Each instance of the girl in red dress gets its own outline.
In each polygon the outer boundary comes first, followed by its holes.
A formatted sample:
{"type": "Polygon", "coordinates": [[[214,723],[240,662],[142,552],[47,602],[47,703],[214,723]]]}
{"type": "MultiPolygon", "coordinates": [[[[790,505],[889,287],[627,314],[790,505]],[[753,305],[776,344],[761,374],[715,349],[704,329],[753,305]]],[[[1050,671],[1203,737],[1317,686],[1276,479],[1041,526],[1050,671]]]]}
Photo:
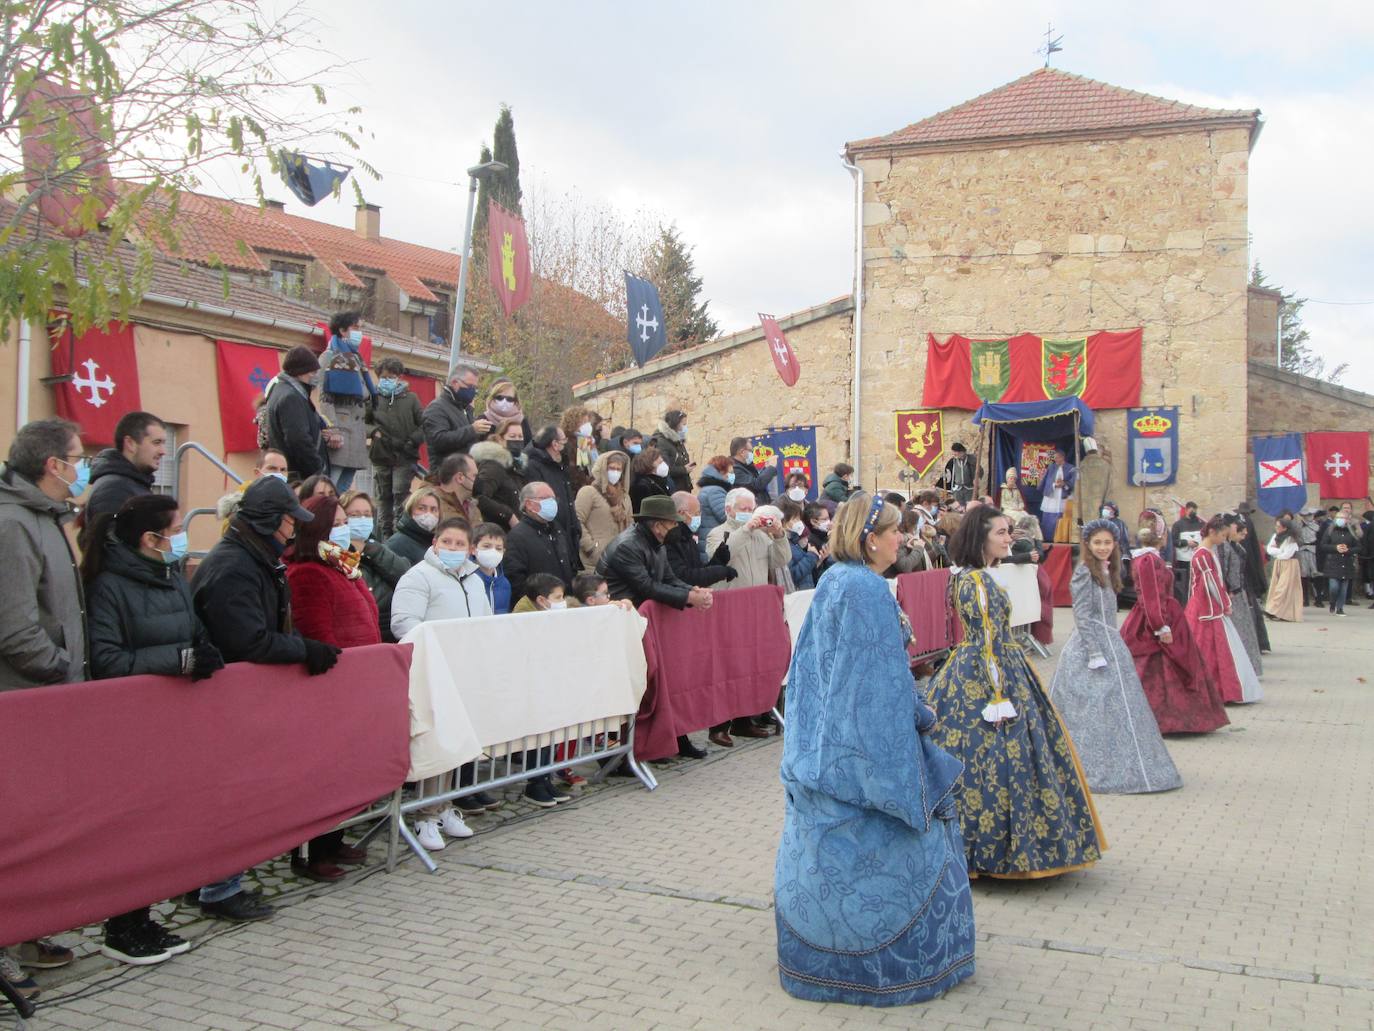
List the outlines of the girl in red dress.
{"type": "Polygon", "coordinates": [[[1262,699],[1262,689],[1230,616],[1231,598],[1225,586],[1215,551],[1223,540],[1224,522],[1222,515],[1214,515],[1205,525],[1201,542],[1195,551],[1190,564],[1190,592],[1185,614],[1199,651],[1206,676],[1218,687],[1225,703],[1251,703],[1262,699]]]}

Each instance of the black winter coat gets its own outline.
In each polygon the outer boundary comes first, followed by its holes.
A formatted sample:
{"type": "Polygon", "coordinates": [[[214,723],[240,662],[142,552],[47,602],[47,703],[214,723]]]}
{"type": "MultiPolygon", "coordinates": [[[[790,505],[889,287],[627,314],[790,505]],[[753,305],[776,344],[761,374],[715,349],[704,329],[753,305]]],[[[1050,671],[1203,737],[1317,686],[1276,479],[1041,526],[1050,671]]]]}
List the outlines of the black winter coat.
{"type": "Polygon", "coordinates": [[[609,592],[614,600],[628,599],[637,607],[647,600],[658,601],[678,609],[686,608],[691,587],[677,577],[670,566],[667,551],[650,530],[647,522],[639,522],[620,533],[607,546],[598,563],[596,573],[606,580],[609,592]]]}
{"type": "Polygon", "coordinates": [[[305,640],[290,629],[290,594],[285,567],[266,540],[237,517],[223,538],[216,543],[197,570],[191,583],[195,612],[226,662],[290,663],[303,662],[306,657],[305,640]]]}
{"type": "Polygon", "coordinates": [[[424,410],[421,420],[423,435],[428,447],[430,468],[435,471],[448,455],[461,452],[466,453],[481,437],[472,425],[475,419],[472,404],[464,405],[459,403],[451,388],[444,386],[438,392],[435,398],[424,410]]]}
{"type": "Polygon", "coordinates": [[[672,492],[667,480],[651,473],[634,475],[629,490],[633,512],[639,512],[644,498],[657,495],[670,496],[672,492]]]}
{"type": "Polygon", "coordinates": [[[1329,578],[1342,579],[1354,579],[1356,575],[1356,564],[1359,542],[1349,527],[1337,527],[1333,521],[1329,521],[1317,541],[1317,550],[1321,574],[1329,578]],[[1347,545],[1347,550],[1343,555],[1336,550],[1339,544],[1347,545]]]}
{"type": "Polygon", "coordinates": [[[403,384],[396,394],[389,397],[378,392],[367,408],[365,419],[373,428],[370,433],[369,461],[375,466],[393,467],[410,465],[417,461],[420,447],[425,438],[421,427],[422,409],[418,398],[403,384]]]}
{"type": "Polygon", "coordinates": [[[695,537],[686,525],[678,525],[666,536],[663,547],[667,555],[669,566],[675,576],[680,580],[691,586],[707,587],[719,582],[731,579],[732,568],[722,563],[728,563],[728,545],[722,544],[715,555],[711,555],[712,562],[702,562],[700,547],[695,537]]]}
{"type": "Polygon", "coordinates": [[[150,674],[181,675],[183,651],[208,638],[194,610],[191,592],[179,569],[161,562],[152,562],[121,541],[107,542],[103,569],[87,588],[88,638],[92,677],[96,679],[150,674]]]}
{"type": "Polygon", "coordinates": [[[368,586],[378,607],[380,628],[382,640],[389,643],[396,641],[390,630],[390,613],[393,594],[398,581],[415,564],[376,540],[368,540],[364,544],[359,567],[364,580],[368,586]]]}
{"type": "Polygon", "coordinates": [[[556,522],[562,527],[574,557],[573,572],[581,568],[580,553],[581,527],[574,508],[575,493],[565,468],[551,458],[547,451],[531,443],[524,449],[525,465],[523,473],[526,483],[544,482],[553,490],[559,509],[556,522]]]}
{"type": "Polygon", "coordinates": [[[322,471],[324,464],[321,454],[321,436],[324,423],[309,395],[310,391],[297,379],[281,374],[270,387],[267,404],[267,425],[270,446],[284,454],[287,459],[288,469],[303,479],[322,471]]]}
{"type": "Polygon", "coordinates": [[[772,501],[767,486],[776,477],[776,465],[770,465],[758,471],[752,463],[742,462],[736,459],[733,463],[733,471],[735,475],[734,487],[746,487],[752,491],[758,505],[768,504],[772,501]]]}
{"type": "Polygon", "coordinates": [[[656,432],[649,441],[660,453],[669,466],[669,476],[677,489],[690,490],[691,478],[690,466],[691,462],[689,453],[685,443],[669,438],[661,432],[656,432]]]}
{"type": "Polygon", "coordinates": [[[570,587],[575,571],[567,536],[558,522],[543,523],[523,513],[518,524],[507,536],[505,556],[502,568],[511,585],[513,603],[524,596],[525,581],[533,574],[544,573],[558,577],[566,587],[570,587]]]}
{"type": "Polygon", "coordinates": [[[422,561],[427,550],[433,545],[433,534],[419,526],[411,515],[403,515],[398,523],[396,532],[385,542],[385,547],[405,560],[411,568],[422,561]]]}
{"type": "Polygon", "coordinates": [[[495,523],[507,531],[512,527],[511,520],[519,511],[518,495],[525,482],[513,468],[513,459],[504,445],[491,442],[479,442],[470,450],[470,456],[477,462],[478,472],[474,481],[473,492],[483,519],[495,523]]]}
{"type": "Polygon", "coordinates": [[[101,451],[91,463],[91,490],[83,508],[83,523],[88,524],[96,517],[102,514],[117,512],[128,499],[152,493],[155,474],[143,472],[135,466],[118,450],[112,448],[101,451]]]}

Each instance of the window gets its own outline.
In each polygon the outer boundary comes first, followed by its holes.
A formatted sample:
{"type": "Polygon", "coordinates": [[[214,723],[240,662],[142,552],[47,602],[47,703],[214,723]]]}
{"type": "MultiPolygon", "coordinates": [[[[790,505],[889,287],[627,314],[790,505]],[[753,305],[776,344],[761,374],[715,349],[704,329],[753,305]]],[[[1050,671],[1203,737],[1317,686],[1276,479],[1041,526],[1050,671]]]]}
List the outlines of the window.
{"type": "Polygon", "coordinates": [[[275,292],[293,298],[301,298],[304,293],[306,267],[302,264],[274,259],[270,261],[271,289],[275,292]]]}
{"type": "Polygon", "coordinates": [[[154,494],[175,496],[177,491],[177,470],[176,451],[178,444],[179,428],[171,425],[166,425],[166,453],[162,459],[156,472],[152,488],[154,494]]]}

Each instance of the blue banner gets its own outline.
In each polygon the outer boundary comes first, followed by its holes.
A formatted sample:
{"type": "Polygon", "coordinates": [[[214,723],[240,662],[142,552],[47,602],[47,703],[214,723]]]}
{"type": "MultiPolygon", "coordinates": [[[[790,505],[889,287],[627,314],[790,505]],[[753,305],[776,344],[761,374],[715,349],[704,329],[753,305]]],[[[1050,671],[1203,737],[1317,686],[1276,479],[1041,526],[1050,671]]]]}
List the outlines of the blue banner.
{"type": "Polygon", "coordinates": [[[816,433],[813,425],[770,429],[765,433],[750,439],[755,467],[761,470],[772,464],[776,469],[776,479],[768,485],[774,497],[785,496],[787,476],[800,472],[808,477],[807,501],[816,501],[820,489],[819,464],[816,453],[816,433]]]}
{"type": "Polygon", "coordinates": [[[1256,467],[1257,502],[1260,508],[1270,515],[1276,517],[1286,510],[1296,513],[1307,503],[1304,469],[1304,451],[1302,435],[1297,433],[1251,438],[1256,467]]]}
{"type": "Polygon", "coordinates": [[[1133,408],[1127,410],[1127,481],[1136,486],[1155,486],[1171,484],[1176,481],[1179,457],[1178,442],[1179,406],[1165,407],[1133,408]]]}
{"type": "Polygon", "coordinates": [[[658,291],[655,284],[626,272],[625,276],[627,295],[627,339],[632,349],[637,365],[642,367],[666,345],[667,339],[663,310],[658,291]]]}

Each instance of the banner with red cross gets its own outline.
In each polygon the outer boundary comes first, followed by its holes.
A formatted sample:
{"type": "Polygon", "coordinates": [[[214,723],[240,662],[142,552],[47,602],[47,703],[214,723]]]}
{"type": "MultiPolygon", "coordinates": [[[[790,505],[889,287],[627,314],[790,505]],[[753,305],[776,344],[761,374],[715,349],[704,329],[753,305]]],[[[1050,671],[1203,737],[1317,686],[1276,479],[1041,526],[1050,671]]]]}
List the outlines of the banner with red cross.
{"type": "Polygon", "coordinates": [[[1326,499],[1351,500],[1366,498],[1369,492],[1369,431],[1349,431],[1345,432],[1311,432],[1306,434],[1307,456],[1307,467],[1310,479],[1319,486],[1319,496],[1326,499]]]}

